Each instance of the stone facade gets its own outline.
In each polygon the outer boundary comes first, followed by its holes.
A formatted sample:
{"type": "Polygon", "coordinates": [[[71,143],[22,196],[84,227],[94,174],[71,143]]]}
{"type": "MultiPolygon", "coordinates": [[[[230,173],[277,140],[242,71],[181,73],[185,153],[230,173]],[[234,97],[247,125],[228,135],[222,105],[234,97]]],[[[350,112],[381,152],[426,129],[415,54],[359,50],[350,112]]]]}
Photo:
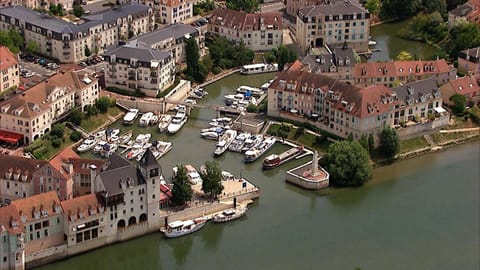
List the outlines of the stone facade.
{"type": "Polygon", "coordinates": [[[17,55],[13,54],[8,48],[4,46],[0,46],[0,93],[10,88],[15,88],[19,86],[20,80],[19,68],[18,59],[17,55]]]}

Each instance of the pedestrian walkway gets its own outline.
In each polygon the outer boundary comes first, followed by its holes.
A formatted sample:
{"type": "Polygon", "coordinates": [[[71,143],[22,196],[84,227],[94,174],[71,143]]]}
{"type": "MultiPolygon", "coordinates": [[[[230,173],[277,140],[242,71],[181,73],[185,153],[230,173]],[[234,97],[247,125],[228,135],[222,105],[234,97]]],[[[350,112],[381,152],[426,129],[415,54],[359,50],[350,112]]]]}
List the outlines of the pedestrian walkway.
{"type": "Polygon", "coordinates": [[[480,131],[480,127],[475,127],[477,128],[466,128],[458,129],[444,130],[440,130],[440,133],[448,133],[463,132],[467,132],[480,131]]]}

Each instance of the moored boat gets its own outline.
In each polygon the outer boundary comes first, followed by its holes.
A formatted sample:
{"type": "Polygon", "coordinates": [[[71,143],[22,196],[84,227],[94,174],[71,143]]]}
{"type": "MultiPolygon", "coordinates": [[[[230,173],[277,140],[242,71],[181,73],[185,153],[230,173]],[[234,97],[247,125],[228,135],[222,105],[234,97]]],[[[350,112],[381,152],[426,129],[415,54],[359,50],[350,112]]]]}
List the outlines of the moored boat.
{"type": "Polygon", "coordinates": [[[261,144],[245,152],[245,158],[244,160],[247,164],[256,160],[261,156],[269,149],[273,146],[276,141],[275,137],[268,137],[263,140],[261,144]]]}
{"type": "Polygon", "coordinates": [[[166,131],[168,127],[172,120],[172,116],[168,114],[162,114],[159,119],[158,124],[158,128],[160,132],[162,132],[166,131]]]}
{"type": "Polygon", "coordinates": [[[131,139],[133,135],[133,131],[131,130],[129,130],[129,131],[119,136],[119,138],[117,142],[120,144],[127,144],[130,139],[131,139]]]}
{"type": "Polygon", "coordinates": [[[123,118],[123,123],[126,125],[132,125],[136,118],[137,118],[139,111],[138,109],[130,109],[125,115],[123,118]]]}
{"type": "Polygon", "coordinates": [[[154,149],[153,153],[155,158],[158,159],[160,158],[170,151],[173,147],[173,146],[172,142],[157,140],[159,141],[154,141],[152,148],[154,149]]]}
{"type": "Polygon", "coordinates": [[[223,154],[228,148],[235,138],[237,134],[237,131],[235,130],[227,130],[222,136],[219,140],[219,141],[216,145],[216,150],[215,148],[214,154],[215,156],[219,156],[223,154]]]}
{"type": "Polygon", "coordinates": [[[96,153],[100,153],[100,152],[103,148],[103,146],[109,142],[105,141],[102,140],[102,141],[97,142],[95,146],[93,148],[93,152],[96,153]]]}
{"type": "Polygon", "coordinates": [[[254,74],[270,72],[274,72],[278,71],[278,64],[271,64],[259,63],[261,64],[256,64],[244,65],[241,69],[240,73],[243,74],[247,75],[250,74],[254,74]]]}
{"type": "Polygon", "coordinates": [[[284,152],[279,154],[272,154],[266,157],[263,162],[263,169],[270,169],[279,166],[284,163],[304,153],[305,151],[303,146],[300,146],[292,148],[284,152]]]}
{"type": "Polygon", "coordinates": [[[108,144],[103,145],[103,147],[101,151],[100,150],[100,155],[103,157],[107,158],[109,157],[117,150],[118,146],[117,144],[110,144],[106,143],[108,144]]]}
{"type": "Polygon", "coordinates": [[[245,140],[250,137],[250,133],[239,133],[236,137],[235,139],[230,145],[228,149],[229,150],[235,152],[241,152],[243,147],[245,144],[245,140]]]}
{"type": "Polygon", "coordinates": [[[242,149],[241,151],[244,152],[249,150],[254,147],[259,145],[263,140],[263,135],[259,134],[255,134],[257,135],[252,135],[246,139],[242,149]]]}
{"type": "Polygon", "coordinates": [[[150,121],[152,120],[153,114],[152,112],[146,112],[148,113],[143,114],[140,119],[139,122],[139,126],[143,127],[147,127],[146,126],[150,125],[150,121]]]}
{"type": "Polygon", "coordinates": [[[168,126],[167,129],[168,133],[173,134],[174,134],[180,130],[187,121],[187,117],[185,111],[181,110],[179,110],[173,118],[171,122],[168,126]]]}
{"type": "Polygon", "coordinates": [[[85,139],[79,147],[78,145],[77,152],[82,153],[91,150],[96,144],[96,140],[92,138],[88,138],[90,139],[85,139]]]}
{"type": "MultiPolygon", "coordinates": [[[[250,94],[258,97],[264,94],[264,91],[261,89],[253,87],[247,86],[241,86],[236,89],[237,93],[246,94],[250,93],[250,94]]],[[[269,85],[267,82],[268,86],[266,86],[267,90],[269,85]]]]}
{"type": "Polygon", "coordinates": [[[173,238],[178,237],[192,233],[197,231],[204,227],[208,220],[207,218],[197,218],[197,219],[181,221],[175,221],[168,224],[166,228],[162,228],[161,231],[164,232],[165,236],[168,238],[173,238]]]}
{"type": "Polygon", "coordinates": [[[228,222],[241,217],[244,216],[247,210],[247,207],[243,207],[239,206],[239,207],[227,209],[218,214],[216,214],[213,218],[213,222],[217,223],[221,223],[228,222]]]}
{"type": "Polygon", "coordinates": [[[218,140],[218,139],[221,134],[214,131],[207,131],[205,132],[201,132],[200,135],[202,138],[213,140],[218,140]]]}

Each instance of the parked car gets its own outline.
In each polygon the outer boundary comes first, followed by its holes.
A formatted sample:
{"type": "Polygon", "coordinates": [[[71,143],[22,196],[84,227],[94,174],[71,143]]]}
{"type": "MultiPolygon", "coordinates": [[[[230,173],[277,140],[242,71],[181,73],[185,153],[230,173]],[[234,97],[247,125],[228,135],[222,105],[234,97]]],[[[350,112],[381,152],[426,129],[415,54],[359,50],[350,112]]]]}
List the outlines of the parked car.
{"type": "Polygon", "coordinates": [[[79,65],[80,66],[84,67],[88,66],[86,62],[80,62],[79,65]]]}
{"type": "Polygon", "coordinates": [[[33,72],[27,72],[22,76],[26,78],[30,78],[36,75],[35,74],[34,72],[33,72]]]}

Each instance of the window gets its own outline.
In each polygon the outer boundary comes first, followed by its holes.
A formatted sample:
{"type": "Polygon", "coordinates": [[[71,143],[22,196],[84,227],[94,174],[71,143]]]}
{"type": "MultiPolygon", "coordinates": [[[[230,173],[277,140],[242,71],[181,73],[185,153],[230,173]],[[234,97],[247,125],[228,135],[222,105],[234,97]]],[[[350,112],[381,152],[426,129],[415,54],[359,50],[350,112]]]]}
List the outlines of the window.
{"type": "Polygon", "coordinates": [[[77,233],[76,236],[76,241],[77,243],[81,243],[83,240],[83,238],[82,233],[77,233]]]}
{"type": "Polygon", "coordinates": [[[48,235],[48,229],[45,229],[44,232],[44,236],[47,237],[48,235]]]}
{"type": "Polygon", "coordinates": [[[43,222],[42,225],[43,228],[49,227],[49,221],[47,220],[43,222]]]}
{"type": "Polygon", "coordinates": [[[7,257],[5,255],[3,258],[3,262],[7,262],[7,257]]]}

